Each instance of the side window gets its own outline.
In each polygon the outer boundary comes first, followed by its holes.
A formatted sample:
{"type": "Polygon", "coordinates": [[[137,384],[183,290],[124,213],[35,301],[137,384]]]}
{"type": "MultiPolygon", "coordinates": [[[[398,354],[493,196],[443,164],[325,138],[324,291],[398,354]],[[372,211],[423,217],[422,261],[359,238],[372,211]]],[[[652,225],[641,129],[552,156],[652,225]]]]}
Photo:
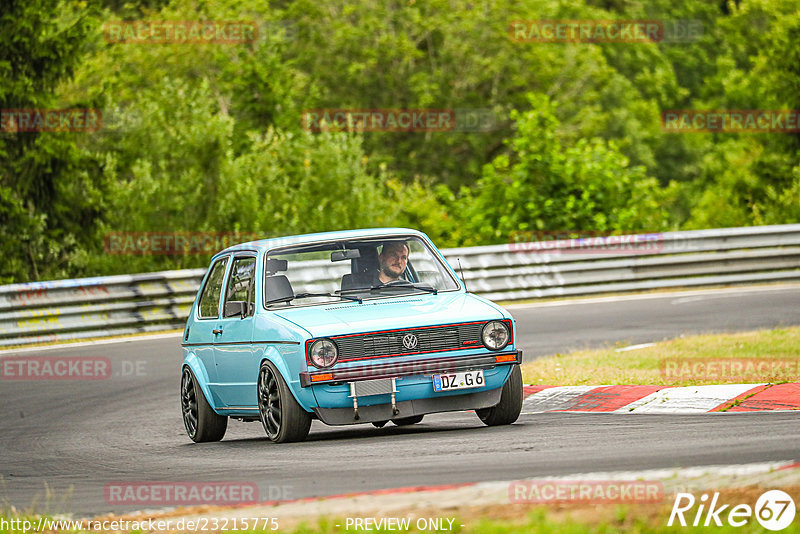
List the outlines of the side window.
{"type": "Polygon", "coordinates": [[[199,313],[201,318],[215,318],[219,316],[219,301],[226,267],[228,259],[227,257],[219,260],[213,265],[199,301],[199,313]]]}
{"type": "Polygon", "coordinates": [[[255,306],[254,285],[255,257],[241,257],[235,259],[233,264],[226,291],[224,309],[224,317],[241,316],[243,311],[246,316],[252,315],[255,306]]]}

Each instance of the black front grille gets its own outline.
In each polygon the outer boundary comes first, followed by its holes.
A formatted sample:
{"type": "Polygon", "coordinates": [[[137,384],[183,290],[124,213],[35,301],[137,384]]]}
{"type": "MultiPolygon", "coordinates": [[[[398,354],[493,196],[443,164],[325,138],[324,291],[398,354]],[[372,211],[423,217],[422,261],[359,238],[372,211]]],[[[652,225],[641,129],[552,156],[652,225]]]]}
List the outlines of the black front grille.
{"type": "Polygon", "coordinates": [[[337,344],[340,352],[339,361],[344,361],[385,356],[441,351],[482,346],[480,339],[483,322],[412,329],[333,338],[337,344]],[[406,348],[403,343],[403,339],[408,334],[413,334],[417,339],[416,347],[406,348]]]}

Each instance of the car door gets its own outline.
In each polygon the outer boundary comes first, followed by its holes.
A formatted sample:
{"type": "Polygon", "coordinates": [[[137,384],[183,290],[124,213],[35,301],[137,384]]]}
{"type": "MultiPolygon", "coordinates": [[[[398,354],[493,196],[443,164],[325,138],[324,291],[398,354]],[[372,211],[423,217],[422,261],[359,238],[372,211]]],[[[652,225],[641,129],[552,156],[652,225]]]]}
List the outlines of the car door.
{"type": "Polygon", "coordinates": [[[254,362],[252,339],[255,305],[255,282],[256,252],[239,253],[234,257],[226,282],[219,326],[220,334],[215,337],[214,354],[217,376],[217,395],[229,409],[244,407],[251,408],[256,413],[257,402],[256,387],[258,370],[254,362]]]}
{"type": "Polygon", "coordinates": [[[213,343],[218,336],[220,311],[223,284],[227,268],[230,262],[230,256],[224,256],[213,263],[209,270],[201,291],[197,306],[193,311],[195,321],[190,322],[187,326],[184,339],[184,346],[190,348],[202,363],[208,376],[208,384],[214,398],[214,404],[218,406],[220,400],[215,393],[215,387],[217,377],[213,343]]]}

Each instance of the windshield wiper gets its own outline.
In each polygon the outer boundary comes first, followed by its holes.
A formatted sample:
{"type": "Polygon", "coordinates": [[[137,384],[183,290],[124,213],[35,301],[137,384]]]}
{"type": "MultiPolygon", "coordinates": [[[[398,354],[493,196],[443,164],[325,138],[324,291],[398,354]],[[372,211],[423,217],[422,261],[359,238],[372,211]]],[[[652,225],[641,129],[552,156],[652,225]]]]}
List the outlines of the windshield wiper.
{"type": "Polygon", "coordinates": [[[355,288],[339,291],[337,293],[353,292],[376,291],[381,289],[397,287],[402,288],[412,288],[431,293],[438,294],[438,290],[435,288],[429,285],[419,283],[415,283],[405,280],[397,280],[395,281],[389,282],[369,287],[359,288],[355,288]]]}
{"type": "Polygon", "coordinates": [[[363,301],[361,298],[352,296],[346,296],[338,294],[326,293],[300,293],[295,295],[295,298],[316,297],[324,296],[344,298],[345,299],[362,303],[363,301]]]}
{"type": "Polygon", "coordinates": [[[280,302],[288,302],[297,298],[318,297],[326,296],[329,297],[337,297],[361,303],[364,301],[361,298],[347,295],[324,293],[309,293],[306,292],[302,293],[298,293],[292,296],[286,296],[268,300],[264,303],[267,305],[280,302]]]}

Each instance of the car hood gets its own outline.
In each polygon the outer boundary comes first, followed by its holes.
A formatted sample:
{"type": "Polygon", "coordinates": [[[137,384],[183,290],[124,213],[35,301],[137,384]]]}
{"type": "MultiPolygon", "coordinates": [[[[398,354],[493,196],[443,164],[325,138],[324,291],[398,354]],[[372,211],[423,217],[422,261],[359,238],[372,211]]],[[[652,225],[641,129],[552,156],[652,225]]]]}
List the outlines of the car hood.
{"type": "Polygon", "coordinates": [[[496,305],[474,295],[458,292],[434,294],[417,294],[381,299],[365,300],[360,304],[356,302],[338,302],[322,305],[283,309],[275,312],[279,316],[305,329],[314,337],[327,337],[337,335],[391,329],[413,328],[412,327],[504,318],[505,316],[496,305]]]}

